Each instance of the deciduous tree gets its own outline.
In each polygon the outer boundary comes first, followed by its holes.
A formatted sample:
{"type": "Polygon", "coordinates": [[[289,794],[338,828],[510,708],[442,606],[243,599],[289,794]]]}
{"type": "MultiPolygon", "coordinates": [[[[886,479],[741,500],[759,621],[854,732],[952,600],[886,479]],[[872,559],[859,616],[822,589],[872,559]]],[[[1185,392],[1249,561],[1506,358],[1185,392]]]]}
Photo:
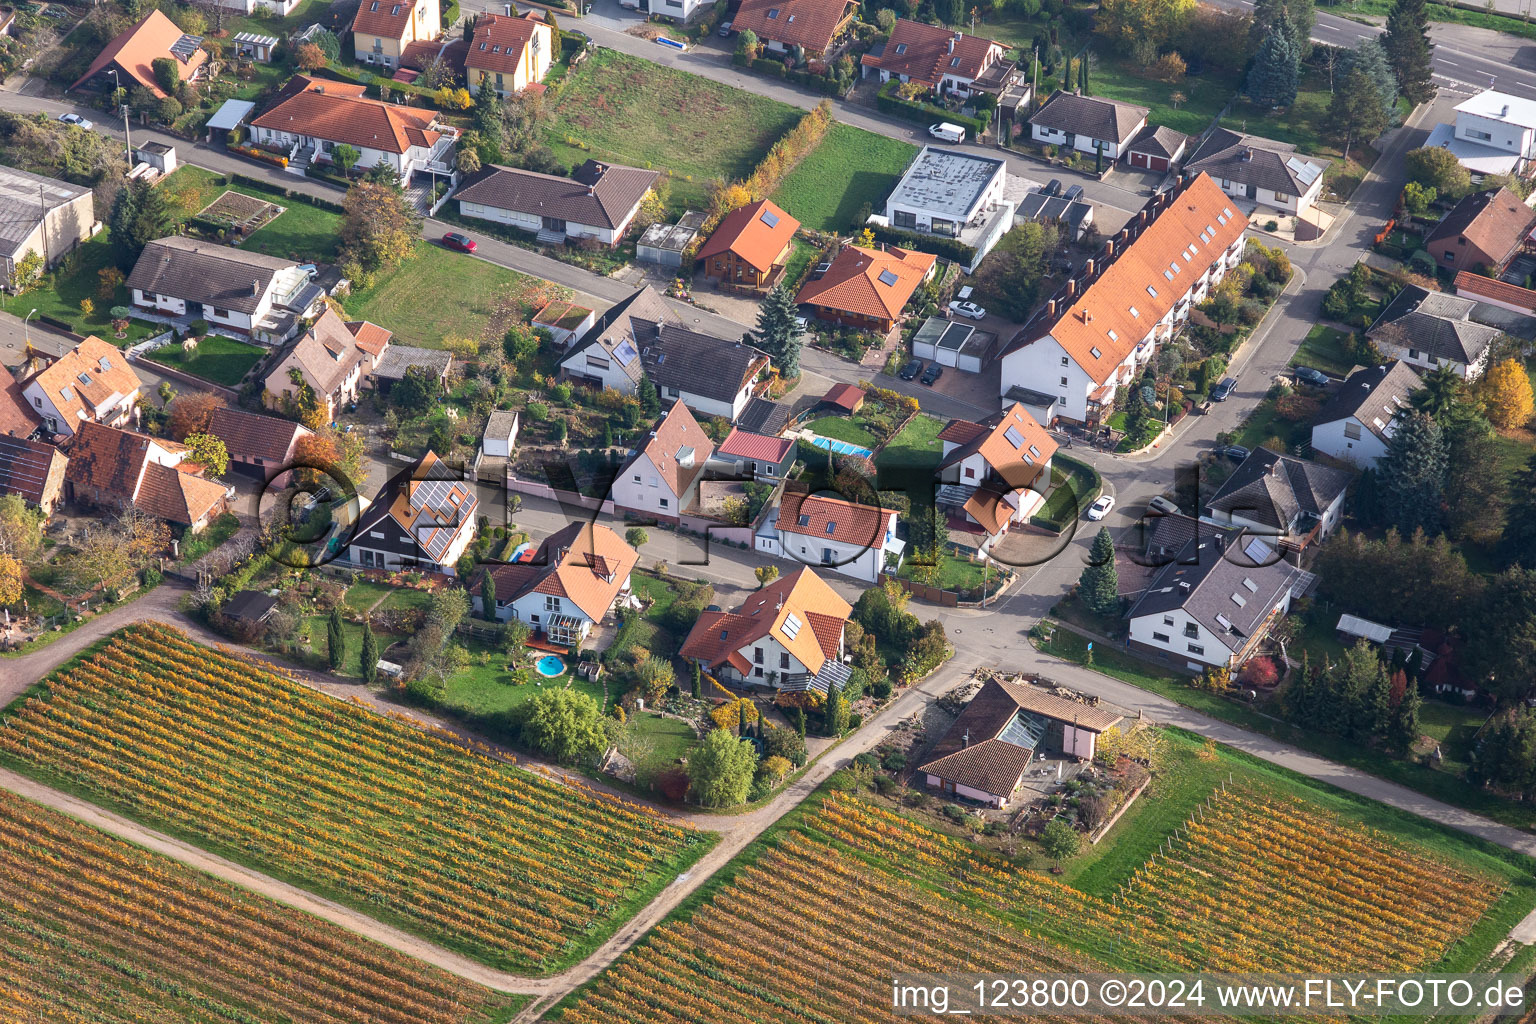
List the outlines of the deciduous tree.
{"type": "Polygon", "coordinates": [[[1426,147],[1409,151],[1404,159],[1409,179],[1437,190],[1437,195],[1451,199],[1459,199],[1467,194],[1471,189],[1470,173],[1452,153],[1440,147],[1426,147]]]}
{"type": "Polygon", "coordinates": [[[693,792],[702,806],[715,808],[733,806],[744,802],[749,793],[756,762],[755,748],[749,741],[739,739],[726,729],[714,729],[706,737],[702,744],[690,754],[687,769],[693,792]]]}
{"type": "Polygon", "coordinates": [[[1506,430],[1522,426],[1530,420],[1536,409],[1529,377],[1520,363],[1512,359],[1505,359],[1497,363],[1488,370],[1478,387],[1479,396],[1483,401],[1489,420],[1496,426],[1506,430]]]}
{"type": "Polygon", "coordinates": [[[403,262],[413,256],[420,226],[414,211],[401,193],[384,185],[363,181],[355,184],[349,189],[343,202],[345,213],[340,235],[347,253],[366,269],[373,270],[403,262]]]}
{"type": "Polygon", "coordinates": [[[21,600],[23,589],[23,565],[17,558],[7,554],[0,554],[0,605],[15,605],[21,600]]]}
{"type": "Polygon", "coordinates": [[[597,702],[588,694],[568,689],[542,691],[523,704],[516,712],[522,742],[534,751],[551,757],[563,764],[580,764],[595,761],[607,748],[612,739],[613,720],[604,716],[597,702]]]}
{"type": "Polygon", "coordinates": [[[297,67],[302,71],[308,73],[316,71],[326,67],[329,61],[324,51],[314,43],[307,42],[300,45],[296,52],[297,67]]]}
{"type": "Polygon", "coordinates": [[[207,433],[195,433],[185,437],[184,442],[190,450],[188,460],[203,466],[205,475],[214,478],[222,477],[228,468],[229,460],[226,444],[220,437],[207,433]]]}

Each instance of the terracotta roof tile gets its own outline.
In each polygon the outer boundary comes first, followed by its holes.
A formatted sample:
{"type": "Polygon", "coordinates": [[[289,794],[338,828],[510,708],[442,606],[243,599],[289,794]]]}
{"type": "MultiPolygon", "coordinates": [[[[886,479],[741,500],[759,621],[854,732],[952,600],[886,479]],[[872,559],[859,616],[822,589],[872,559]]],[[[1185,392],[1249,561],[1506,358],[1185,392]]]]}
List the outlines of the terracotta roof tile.
{"type": "Polygon", "coordinates": [[[0,435],[23,437],[29,435],[41,424],[41,420],[26,400],[17,381],[8,369],[0,364],[0,435]]]}
{"type": "Polygon", "coordinates": [[[788,438],[764,436],[734,428],[717,448],[717,456],[739,458],[777,464],[783,459],[794,446],[794,442],[788,438]]]}
{"type": "MultiPolygon", "coordinates": [[[[975,454],[980,454],[992,471],[1012,489],[1026,488],[1034,483],[1058,448],[1058,444],[1020,403],[1015,404],[975,426],[976,432],[958,428],[948,439],[940,435],[941,440],[949,440],[967,432],[971,436],[942,459],[941,468],[954,465],[975,454]]],[[[953,421],[946,428],[954,427],[960,421],[953,421]]]]}
{"type": "MultiPolygon", "coordinates": [[[[352,23],[352,32],[400,41],[409,35],[415,36],[412,28],[416,7],[425,5],[418,0],[362,0],[352,23]]],[[[426,35],[435,35],[439,26],[428,26],[426,35]]]]}
{"type": "Polygon", "coordinates": [[[360,349],[377,359],[389,345],[393,336],[391,331],[369,321],[350,321],[345,323],[346,328],[352,333],[360,349]]]}
{"type": "Polygon", "coordinates": [[[542,45],[548,48],[551,44],[548,29],[538,12],[530,11],[524,16],[510,16],[484,13],[474,23],[474,33],[464,59],[465,68],[513,74],[518,70],[525,49],[537,32],[543,39],[542,45]]]}
{"type": "Polygon", "coordinates": [[[837,383],[823,397],[823,402],[851,411],[857,408],[864,401],[865,393],[863,389],[849,383],[837,383]]]}
{"type": "Polygon", "coordinates": [[[635,456],[645,455],[656,468],[668,488],[675,497],[681,498],[704,469],[704,465],[714,450],[714,446],[682,401],[678,400],[673,404],[635,456]]]}
{"type": "Polygon", "coordinates": [[[729,663],[745,676],[751,665],[735,652],[771,635],[814,675],[828,659],[835,657],[851,606],[808,568],[802,568],[751,594],[737,612],[705,612],[699,617],[679,651],[684,658],[702,661],[714,668],[729,663]]]}
{"type": "Polygon", "coordinates": [[[1536,291],[1507,282],[1486,277],[1466,271],[1460,271],[1454,281],[1456,294],[1483,300],[1516,306],[1528,314],[1536,314],[1536,291]]]}
{"type": "Polygon", "coordinates": [[[766,273],[774,266],[800,226],[799,222],[769,200],[764,199],[732,211],[725,217],[698,253],[698,258],[703,260],[728,251],[761,272],[766,273]]]}
{"type": "Polygon", "coordinates": [[[935,87],[945,75],[974,80],[1006,52],[1006,48],[995,41],[905,19],[898,19],[881,55],[866,54],[861,60],[864,64],[935,87]]]}
{"type": "Polygon", "coordinates": [[[1055,317],[1041,316],[1024,328],[1006,348],[1004,355],[1050,335],[1097,384],[1105,384],[1125,359],[1219,255],[1242,236],[1248,223],[1212,179],[1203,173],[1190,180],[1181,191],[1150,200],[1146,208],[1152,220],[1117,252],[1109,264],[1072,301],[1060,296],[1055,317]],[[1193,251],[1186,261],[1183,254],[1193,245],[1193,251]]]}
{"type": "Polygon", "coordinates": [[[226,499],[226,490],[224,485],[150,461],[145,466],[135,505],[141,510],[158,518],[183,525],[192,525],[205,517],[226,499]]]}
{"type": "Polygon", "coordinates": [[[39,385],[73,430],[82,422],[94,419],[96,410],[117,399],[125,398],[139,391],[142,383],[120,350],[96,337],[90,335],[26,382],[39,385]]]}
{"type": "Polygon", "coordinates": [[[278,466],[286,462],[298,440],[312,432],[297,422],[284,419],[257,414],[234,408],[222,407],[214,411],[209,424],[209,433],[222,439],[231,458],[262,458],[267,465],[278,466]]]}
{"type": "Polygon", "coordinates": [[[742,0],[731,25],[736,31],[751,30],[763,41],[778,41],[786,46],[800,45],[812,53],[822,53],[828,49],[838,28],[850,14],[851,0],[742,0]]]}
{"type": "Polygon", "coordinates": [[[436,113],[354,96],[339,95],[319,84],[280,99],[250,123],[255,126],[402,155],[412,146],[431,148],[443,134],[432,127],[436,113]]]}
{"type": "Polygon", "coordinates": [[[181,80],[190,80],[207,59],[208,55],[199,45],[202,37],[186,36],[174,22],[157,8],[153,8],[141,20],[112,40],[93,61],[86,72],[70,88],[76,88],[113,64],[157,97],[163,99],[167,95],[156,82],[152,67],[153,59],[169,57],[178,60],[181,80]],[[187,53],[186,58],[174,52],[173,47],[187,53]],[[185,44],[178,46],[185,39],[192,42],[189,50],[185,44]]]}
{"type": "Polygon", "coordinates": [[[882,319],[895,319],[936,264],[936,256],[889,246],[884,252],[848,244],[836,257],[829,268],[820,278],[807,281],[796,296],[796,302],[882,319]]]}
{"type": "Polygon", "coordinates": [[[610,528],[601,524],[573,523],[545,539],[532,562],[490,567],[476,579],[471,589],[483,593],[483,581],[488,572],[495,580],[495,592],[497,601],[510,601],[530,593],[550,594],[570,599],[593,621],[601,620],[625,586],[638,559],[638,553],[610,528]]]}
{"type": "Polygon", "coordinates": [[[1466,238],[1468,243],[1502,263],[1508,260],[1530,236],[1536,224],[1536,213],[1513,192],[1502,188],[1471,194],[1462,199],[1425,238],[1426,247],[1446,238],[1466,238]]]}
{"type": "Polygon", "coordinates": [[[843,543],[880,547],[892,511],[874,506],[866,505],[820,495],[812,495],[796,491],[786,491],[782,497],[777,528],[782,532],[834,540],[843,543]]]}

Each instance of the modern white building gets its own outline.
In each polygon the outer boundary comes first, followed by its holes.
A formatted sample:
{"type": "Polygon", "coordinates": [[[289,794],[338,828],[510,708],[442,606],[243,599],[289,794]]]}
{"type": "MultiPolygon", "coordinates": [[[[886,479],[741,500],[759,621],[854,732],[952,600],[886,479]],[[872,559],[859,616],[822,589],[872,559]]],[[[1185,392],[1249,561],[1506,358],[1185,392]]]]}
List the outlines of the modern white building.
{"type": "Polygon", "coordinates": [[[799,491],[786,491],[776,512],[770,515],[756,535],[754,548],[762,554],[792,559],[870,583],[876,581],[884,568],[897,569],[901,563],[907,543],[896,536],[897,511],[799,491]]]}
{"type": "Polygon", "coordinates": [[[546,538],[530,559],[484,567],[469,586],[477,612],[483,617],[488,588],[495,603],[495,616],[498,621],[518,620],[530,624],[546,642],[575,646],[587,637],[594,625],[603,621],[614,607],[630,601],[632,572],[639,554],[608,526],[591,523],[572,523],[546,538]]]}
{"type": "Polygon", "coordinates": [[[313,315],[323,306],[324,292],[296,262],[234,247],[218,245],[185,236],[172,236],[150,242],[142,252],[126,282],[136,306],[167,316],[206,320],[210,324],[270,344],[283,342],[299,331],[301,319],[313,315]]]}
{"type": "Polygon", "coordinates": [[[1155,197],[1058,291],[1002,351],[1000,389],[1005,401],[1020,401],[1032,410],[1047,407],[1044,397],[1054,400],[1046,417],[1094,426],[1109,414],[1118,388],[1131,382],[1190,312],[1242,257],[1247,219],[1232,209],[1230,199],[1203,173],[1155,197]]]}
{"type": "Polygon", "coordinates": [[[1423,384],[1417,373],[1401,360],[1386,365],[1367,368],[1351,374],[1333,394],[1318,415],[1312,428],[1311,441],[1313,450],[1353,464],[1362,469],[1373,468],[1386,451],[1401,415],[1410,409],[1409,398],[1423,384]]]}
{"type": "Polygon", "coordinates": [[[1488,89],[1456,106],[1456,119],[1453,124],[1437,124],[1424,145],[1447,149],[1474,175],[1514,173],[1525,175],[1536,156],[1536,101],[1488,89]]]}
{"type": "Polygon", "coordinates": [[[956,239],[977,251],[967,270],[971,271],[1013,225],[1015,204],[1003,197],[1007,181],[1005,160],[964,151],[925,145],[913,160],[887,200],[882,221],[901,230],[956,239]]]}

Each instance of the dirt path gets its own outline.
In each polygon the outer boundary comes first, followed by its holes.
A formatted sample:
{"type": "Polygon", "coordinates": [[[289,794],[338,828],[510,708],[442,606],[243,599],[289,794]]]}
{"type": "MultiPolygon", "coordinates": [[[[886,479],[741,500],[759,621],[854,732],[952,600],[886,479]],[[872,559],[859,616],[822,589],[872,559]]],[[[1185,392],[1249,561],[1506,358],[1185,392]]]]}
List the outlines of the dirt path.
{"type": "Polygon", "coordinates": [[[641,800],[573,772],[507,750],[416,708],[395,704],[367,687],[284,665],[230,644],[175,609],[183,590],[166,584],[139,601],[94,620],[56,643],[0,665],[0,705],[107,633],[135,622],[158,620],[187,631],[194,639],[273,666],[331,697],[361,701],[376,711],[396,715],[417,726],[451,734],[561,782],[575,782],[632,803],[641,803],[669,818],[722,836],[716,846],[627,922],[609,940],[576,966],[548,978],[533,978],[499,971],[378,921],[362,913],[216,855],[9,770],[0,768],[0,786],[114,835],[328,921],[343,928],[494,990],[536,996],[516,1020],[535,1021],[548,1007],[600,973],[761,834],[806,799],[834,771],[844,766],[857,754],[877,746],[910,715],[969,676],[970,666],[951,665],[896,699],[763,807],[737,815],[679,812],[641,800]]]}

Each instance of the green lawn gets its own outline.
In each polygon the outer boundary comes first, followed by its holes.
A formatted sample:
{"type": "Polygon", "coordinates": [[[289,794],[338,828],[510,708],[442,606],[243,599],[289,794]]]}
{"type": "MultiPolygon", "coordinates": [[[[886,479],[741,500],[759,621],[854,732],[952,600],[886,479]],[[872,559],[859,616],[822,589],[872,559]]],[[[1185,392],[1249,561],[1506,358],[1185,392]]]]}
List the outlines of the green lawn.
{"type": "Polygon", "coordinates": [[[687,756],[699,743],[695,730],[688,723],[675,718],[641,712],[630,718],[627,727],[639,741],[641,745],[649,748],[648,752],[634,761],[638,779],[641,784],[647,784],[663,771],[674,766],[679,758],[687,756]]]}
{"type": "Polygon", "coordinates": [[[803,111],[771,99],[616,51],[602,49],[570,74],[567,85],[546,120],[545,139],[561,159],[574,165],[591,156],[672,173],[670,204],[674,208],[703,208],[709,181],[716,178],[732,180],[745,178],[775,141],[803,116],[803,111]]]}
{"type": "Polygon", "coordinates": [[[820,250],[800,238],[792,238],[790,254],[785,263],[785,269],[782,279],[785,283],[798,281],[812,261],[819,256],[820,250]]]}
{"type": "Polygon", "coordinates": [[[890,439],[876,457],[876,468],[881,471],[904,472],[914,470],[930,474],[936,469],[941,458],[942,444],[937,438],[946,423],[932,416],[920,413],[890,439]]]}
{"type": "MultiPolygon", "coordinates": [[[[1536,807],[1511,801],[1470,784],[1450,772],[1387,756],[1343,737],[1294,726],[1243,704],[1191,686],[1189,677],[1134,656],[1118,647],[1097,643],[1093,652],[1093,669],[1162,696],[1206,715],[1283,741],[1339,763],[1364,771],[1428,796],[1521,829],[1536,828],[1536,807]]],[[[1035,645],[1043,652],[1077,664],[1086,664],[1086,641],[1072,630],[1057,626],[1052,643],[1036,640],[1035,645]]],[[[1460,709],[1427,711],[1423,731],[1433,736],[1438,728],[1464,735],[1466,721],[1447,714],[1460,709]]]]}
{"type": "Polygon", "coordinates": [[[275,190],[241,184],[221,185],[222,177],[199,167],[184,165],[167,178],[163,186],[172,200],[173,215],[178,222],[192,216],[227,191],[261,198],[284,208],[284,213],[248,237],[240,248],[299,261],[319,261],[334,262],[339,256],[341,215],[297,199],[283,196],[275,190]]]}
{"type": "Polygon", "coordinates": [[[1313,326],[1289,362],[1290,366],[1305,365],[1343,377],[1353,366],[1355,361],[1346,353],[1350,338],[1348,334],[1335,328],[1318,324],[1313,326]]]}
{"type": "Polygon", "coordinates": [[[771,198],[809,229],[847,233],[863,203],[878,210],[919,148],[909,143],[839,123],[832,126],[821,143],[784,180],[771,198]]]}
{"type": "Polygon", "coordinates": [[[239,517],[232,513],[226,512],[216,518],[204,529],[198,533],[185,536],[180,551],[182,564],[191,564],[223,544],[239,530],[239,517]]]}
{"type": "MultiPolygon", "coordinates": [[[[349,678],[361,678],[359,665],[362,640],[362,624],[343,620],[343,634],[345,641],[345,663],[338,675],[349,678]]],[[[328,615],[311,615],[303,618],[303,628],[308,634],[307,648],[323,665],[328,657],[328,615]]],[[[381,647],[389,641],[381,641],[381,647]]]]}
{"type": "Polygon", "coordinates": [[[500,337],[513,321],[525,321],[533,292],[546,285],[541,281],[476,258],[417,241],[415,258],[378,274],[371,288],[356,290],[343,301],[350,316],[387,326],[400,343],[440,349],[448,337],[468,337],[478,340],[500,337]]]}
{"type": "Polygon", "coordinates": [[[107,230],[102,232],[82,245],[56,269],[42,278],[38,285],[19,297],[4,295],[0,302],[5,311],[26,318],[31,310],[69,324],[75,333],[97,336],[122,348],[159,333],[162,326],[131,318],[126,338],[116,339],[111,326],[110,309],[116,305],[129,306],[131,298],[128,288],[119,284],[106,299],[100,293],[100,271],[115,264],[107,230]],[[82,312],[80,302],[87,299],[94,305],[94,311],[88,315],[82,312]]]}
{"type": "Polygon", "coordinates": [[[380,610],[405,610],[410,609],[423,610],[431,604],[431,595],[429,591],[413,588],[385,588],[390,591],[379,607],[380,610]]]}
{"type": "Polygon", "coordinates": [[[512,659],[502,652],[470,644],[472,664],[446,681],[440,702],[446,709],[474,718],[496,721],[498,717],[529,700],[538,693],[567,688],[588,694],[601,704],[603,700],[603,686],[578,679],[569,673],[548,680],[530,669],[528,682],[513,686],[507,666],[512,659]],[[486,664],[478,664],[483,654],[486,664]]]}
{"type": "Polygon", "coordinates": [[[806,428],[815,434],[873,449],[878,445],[878,440],[874,435],[850,418],[843,416],[826,416],[810,422],[806,428]]]}
{"type": "Polygon", "coordinates": [[[397,588],[384,584],[368,581],[364,581],[350,586],[342,600],[347,607],[361,612],[370,609],[382,599],[396,592],[397,588]]]}
{"type": "Polygon", "coordinates": [[[1273,437],[1278,437],[1283,426],[1278,420],[1274,401],[1266,398],[1256,405],[1247,418],[1242,422],[1230,442],[1253,450],[1261,446],[1265,441],[1273,437]]]}
{"type": "Polygon", "coordinates": [[[217,384],[232,387],[238,386],[248,371],[262,359],[267,351],[258,346],[218,335],[209,335],[201,338],[192,353],[185,352],[180,344],[174,342],[154,351],[147,358],[217,384]]]}
{"type": "Polygon", "coordinates": [[[1052,489],[1040,511],[1036,513],[1035,518],[1046,520],[1060,528],[1064,527],[1098,497],[1101,487],[1091,466],[1065,456],[1058,454],[1052,458],[1052,489]]]}
{"type": "Polygon", "coordinates": [[[903,579],[923,578],[925,582],[945,590],[973,590],[982,586],[987,580],[996,581],[1002,570],[995,568],[988,570],[984,563],[977,562],[945,552],[939,556],[937,564],[938,575],[936,580],[926,580],[926,566],[915,564],[922,556],[914,555],[903,564],[898,574],[903,579]]]}

